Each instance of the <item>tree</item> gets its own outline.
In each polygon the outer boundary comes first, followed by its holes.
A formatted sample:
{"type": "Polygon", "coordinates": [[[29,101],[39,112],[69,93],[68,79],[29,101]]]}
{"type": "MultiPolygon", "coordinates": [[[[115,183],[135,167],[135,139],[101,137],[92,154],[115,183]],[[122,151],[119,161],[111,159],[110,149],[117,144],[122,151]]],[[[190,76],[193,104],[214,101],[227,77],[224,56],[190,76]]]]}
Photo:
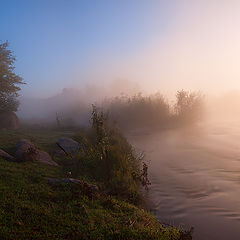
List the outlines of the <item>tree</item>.
{"type": "Polygon", "coordinates": [[[203,115],[204,108],[203,103],[203,97],[202,93],[190,92],[182,90],[177,92],[176,96],[177,100],[177,102],[175,106],[175,110],[178,117],[182,121],[187,124],[190,123],[194,123],[201,119],[203,115]]]}
{"type": "Polygon", "coordinates": [[[14,64],[16,59],[15,58],[12,53],[12,51],[8,49],[8,42],[3,42],[5,43],[0,44],[0,111],[13,111],[13,112],[17,111],[19,104],[18,99],[17,101],[18,94],[18,92],[21,88],[17,85],[21,84],[24,84],[23,79],[19,76],[14,73],[14,68],[15,70],[14,64]]]}

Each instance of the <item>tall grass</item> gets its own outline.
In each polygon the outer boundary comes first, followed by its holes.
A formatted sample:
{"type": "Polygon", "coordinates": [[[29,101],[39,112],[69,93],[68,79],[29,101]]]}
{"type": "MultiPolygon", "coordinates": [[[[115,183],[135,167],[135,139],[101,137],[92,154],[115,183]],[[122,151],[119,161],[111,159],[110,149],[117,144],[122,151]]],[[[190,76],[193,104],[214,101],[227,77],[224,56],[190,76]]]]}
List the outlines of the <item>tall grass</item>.
{"type": "Polygon", "coordinates": [[[83,177],[85,176],[92,182],[100,183],[106,192],[133,203],[139,203],[141,200],[140,185],[147,187],[150,183],[148,179],[147,166],[143,161],[143,155],[138,155],[118,129],[113,127],[108,121],[106,114],[100,109],[94,106],[93,105],[92,118],[92,128],[86,129],[84,133],[81,131],[80,133],[76,134],[74,138],[82,145],[81,151],[78,156],[71,159],[67,159],[63,164],[66,168],[65,171],[71,171],[74,177],[83,177]]]}

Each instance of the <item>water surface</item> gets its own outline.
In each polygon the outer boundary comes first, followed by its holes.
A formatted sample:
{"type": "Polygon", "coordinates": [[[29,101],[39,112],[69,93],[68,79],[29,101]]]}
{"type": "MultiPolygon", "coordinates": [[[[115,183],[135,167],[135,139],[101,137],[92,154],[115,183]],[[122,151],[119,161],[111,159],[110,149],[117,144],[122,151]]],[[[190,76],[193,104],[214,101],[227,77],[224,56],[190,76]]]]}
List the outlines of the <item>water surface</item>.
{"type": "Polygon", "coordinates": [[[236,123],[232,124],[214,124],[203,127],[177,130],[167,130],[156,133],[135,134],[131,134],[130,140],[136,148],[145,151],[146,159],[150,159],[149,168],[150,179],[152,183],[150,190],[147,194],[147,198],[150,204],[152,210],[158,219],[162,222],[175,225],[182,225],[187,228],[194,227],[194,239],[199,240],[240,240],[240,124],[236,123]]]}

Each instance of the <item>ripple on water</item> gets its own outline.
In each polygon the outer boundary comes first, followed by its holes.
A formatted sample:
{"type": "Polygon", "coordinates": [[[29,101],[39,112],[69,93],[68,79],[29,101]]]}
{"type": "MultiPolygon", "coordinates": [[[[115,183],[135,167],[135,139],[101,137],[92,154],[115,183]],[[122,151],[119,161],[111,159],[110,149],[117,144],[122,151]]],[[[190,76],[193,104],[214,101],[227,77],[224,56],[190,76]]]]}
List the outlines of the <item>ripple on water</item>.
{"type": "Polygon", "coordinates": [[[211,213],[217,216],[223,217],[236,221],[240,221],[240,211],[238,210],[234,210],[234,211],[230,209],[220,207],[210,206],[199,206],[198,208],[198,212],[202,212],[204,211],[208,213],[211,213]]]}
{"type": "Polygon", "coordinates": [[[215,186],[205,185],[201,185],[203,186],[195,186],[191,187],[187,186],[176,186],[175,189],[182,194],[188,199],[201,199],[209,197],[217,193],[219,193],[223,191],[219,188],[215,186]]]}
{"type": "MultiPolygon", "coordinates": [[[[184,136],[176,132],[168,132],[163,136],[162,134],[151,138],[144,138],[139,146],[146,148],[146,157],[151,160],[149,167],[149,174],[152,184],[148,194],[153,203],[153,212],[158,219],[167,223],[179,225],[183,222],[195,227],[196,239],[207,240],[236,240],[240,239],[240,202],[238,201],[240,194],[240,135],[235,137],[229,133],[229,130],[224,131],[220,128],[219,133],[210,134],[208,130],[203,134],[189,135],[187,132],[184,136]]],[[[238,134],[240,129],[236,129],[238,134]]]]}

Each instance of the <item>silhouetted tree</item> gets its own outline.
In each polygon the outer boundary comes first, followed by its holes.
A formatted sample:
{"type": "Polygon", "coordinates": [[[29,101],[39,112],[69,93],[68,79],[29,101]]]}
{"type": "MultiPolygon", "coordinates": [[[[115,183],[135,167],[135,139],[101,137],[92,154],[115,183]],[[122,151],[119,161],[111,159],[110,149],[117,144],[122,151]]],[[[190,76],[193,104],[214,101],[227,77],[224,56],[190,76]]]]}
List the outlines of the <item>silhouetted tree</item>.
{"type": "Polygon", "coordinates": [[[22,78],[14,73],[14,68],[15,70],[14,64],[15,60],[16,60],[12,53],[12,51],[8,49],[8,42],[3,42],[5,43],[0,44],[0,111],[17,111],[19,103],[17,99],[18,95],[18,91],[20,90],[19,84],[24,84],[22,78]]]}

